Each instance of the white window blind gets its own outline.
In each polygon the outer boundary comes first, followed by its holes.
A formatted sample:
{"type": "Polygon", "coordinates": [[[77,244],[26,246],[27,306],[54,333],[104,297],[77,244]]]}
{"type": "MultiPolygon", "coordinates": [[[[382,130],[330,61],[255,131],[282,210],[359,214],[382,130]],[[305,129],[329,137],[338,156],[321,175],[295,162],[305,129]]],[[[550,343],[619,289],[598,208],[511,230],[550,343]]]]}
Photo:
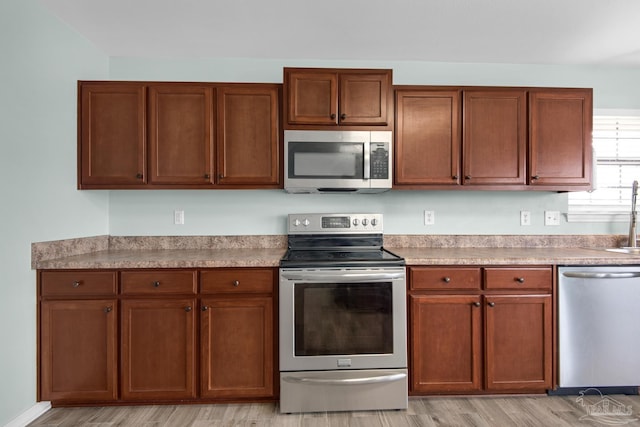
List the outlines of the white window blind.
{"type": "Polygon", "coordinates": [[[593,126],[593,144],[595,160],[594,180],[596,189],[590,192],[577,192],[569,194],[568,221],[628,221],[631,202],[631,187],[634,180],[640,180],[640,111],[616,115],[598,114],[594,115],[593,126]]]}

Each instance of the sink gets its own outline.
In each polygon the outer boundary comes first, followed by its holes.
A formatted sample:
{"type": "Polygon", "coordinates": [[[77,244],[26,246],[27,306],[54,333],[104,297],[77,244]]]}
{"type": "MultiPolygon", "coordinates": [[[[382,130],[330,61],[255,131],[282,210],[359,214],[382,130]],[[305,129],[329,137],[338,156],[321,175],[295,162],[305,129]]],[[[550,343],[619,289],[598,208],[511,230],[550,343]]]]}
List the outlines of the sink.
{"type": "Polygon", "coordinates": [[[640,255],[640,247],[622,247],[618,248],[610,248],[604,249],[607,251],[621,253],[629,254],[640,255]]]}

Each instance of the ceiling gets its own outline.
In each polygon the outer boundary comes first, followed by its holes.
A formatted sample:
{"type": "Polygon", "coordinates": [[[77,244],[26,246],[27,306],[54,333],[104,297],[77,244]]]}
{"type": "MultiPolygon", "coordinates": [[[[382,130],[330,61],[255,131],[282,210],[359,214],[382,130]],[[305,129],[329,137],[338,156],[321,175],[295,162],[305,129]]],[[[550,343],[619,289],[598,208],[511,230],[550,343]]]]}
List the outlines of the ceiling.
{"type": "Polygon", "coordinates": [[[337,60],[402,60],[482,63],[608,65],[640,67],[640,1],[636,0],[180,0],[39,0],[52,12],[91,41],[109,56],[160,58],[201,58],[224,57],[337,60]]]}

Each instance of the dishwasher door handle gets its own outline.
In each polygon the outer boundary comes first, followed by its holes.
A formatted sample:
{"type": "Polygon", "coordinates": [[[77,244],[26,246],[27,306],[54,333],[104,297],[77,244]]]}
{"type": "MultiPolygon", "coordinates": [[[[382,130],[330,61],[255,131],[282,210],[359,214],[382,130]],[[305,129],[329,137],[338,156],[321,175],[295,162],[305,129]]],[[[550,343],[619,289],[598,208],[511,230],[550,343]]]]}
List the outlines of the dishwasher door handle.
{"type": "Polygon", "coordinates": [[[622,279],[635,278],[640,277],[640,272],[588,272],[572,271],[562,272],[563,276],[570,278],[597,279],[622,279]]]}

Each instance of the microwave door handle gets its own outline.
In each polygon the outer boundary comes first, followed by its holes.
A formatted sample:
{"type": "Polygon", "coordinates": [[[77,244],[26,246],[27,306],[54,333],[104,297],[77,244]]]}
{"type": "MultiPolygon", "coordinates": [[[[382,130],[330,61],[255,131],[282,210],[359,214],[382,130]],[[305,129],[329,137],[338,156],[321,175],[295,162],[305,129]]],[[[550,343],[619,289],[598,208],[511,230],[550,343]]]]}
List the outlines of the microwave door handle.
{"type": "Polygon", "coordinates": [[[363,159],[364,157],[363,178],[365,180],[369,180],[370,178],[370,143],[365,141],[364,145],[363,150],[364,148],[363,159]]]}

